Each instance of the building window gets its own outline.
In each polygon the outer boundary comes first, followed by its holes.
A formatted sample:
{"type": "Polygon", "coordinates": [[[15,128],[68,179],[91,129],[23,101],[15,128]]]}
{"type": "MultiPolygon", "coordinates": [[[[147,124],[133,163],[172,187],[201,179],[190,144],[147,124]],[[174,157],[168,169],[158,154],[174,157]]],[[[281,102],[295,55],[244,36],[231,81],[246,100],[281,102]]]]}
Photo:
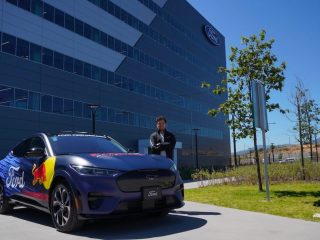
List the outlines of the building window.
{"type": "Polygon", "coordinates": [[[31,12],[36,14],[37,15],[42,17],[43,13],[43,4],[42,0],[32,0],[31,3],[31,12]]]}
{"type": "Polygon", "coordinates": [[[18,0],[8,0],[6,1],[14,5],[17,5],[18,0]]]}
{"type": "Polygon", "coordinates": [[[26,41],[21,39],[17,39],[17,54],[15,54],[19,57],[25,58],[28,59],[29,57],[29,42],[26,41]]]}
{"type": "Polygon", "coordinates": [[[41,47],[35,44],[31,43],[30,44],[30,60],[35,61],[41,63],[41,47]]]}
{"type": "Polygon", "coordinates": [[[89,77],[87,78],[91,78],[91,65],[87,63],[84,63],[84,76],[89,77]]]}
{"type": "Polygon", "coordinates": [[[103,69],[101,69],[101,80],[102,82],[107,83],[108,81],[108,71],[107,71],[103,69]]]}
{"type": "Polygon", "coordinates": [[[28,91],[20,89],[15,89],[15,107],[25,109],[27,109],[28,99],[28,91]]]}
{"type": "Polygon", "coordinates": [[[103,108],[98,109],[100,110],[100,120],[105,121],[109,120],[108,119],[107,116],[107,112],[108,112],[107,108],[101,107],[103,108]]]}
{"type": "Polygon", "coordinates": [[[77,60],[75,58],[74,63],[74,73],[75,73],[82,76],[83,74],[83,62],[79,60],[77,60]]]}
{"type": "Polygon", "coordinates": [[[55,9],[55,23],[60,26],[64,27],[64,13],[58,9],[55,9]]]}
{"type": "Polygon", "coordinates": [[[91,118],[91,111],[87,104],[84,104],[83,107],[83,117],[86,118],[91,118]]]}
{"type": "Polygon", "coordinates": [[[19,0],[18,3],[18,5],[19,7],[28,11],[30,11],[30,0],[19,0]]]}
{"type": "Polygon", "coordinates": [[[2,34],[2,41],[1,43],[2,51],[10,54],[15,54],[16,46],[16,38],[10,35],[3,33],[2,34]]]}
{"type": "Polygon", "coordinates": [[[42,48],[42,63],[49,66],[53,66],[53,51],[46,48],[42,48]]]}
{"type": "Polygon", "coordinates": [[[81,35],[82,37],[83,35],[83,22],[77,19],[75,19],[75,31],[76,33],[81,35]]]}
{"type": "Polygon", "coordinates": [[[10,87],[2,86],[0,84],[0,105],[9,106],[13,106],[14,104],[14,89],[10,87]]]}
{"type": "Polygon", "coordinates": [[[98,43],[102,43],[101,40],[100,33],[101,33],[98,29],[94,28],[92,28],[91,35],[91,39],[96,42],[98,43]]]}
{"type": "Polygon", "coordinates": [[[73,73],[73,58],[66,56],[64,56],[64,70],[69,72],[73,73]]]}
{"type": "Polygon", "coordinates": [[[101,81],[101,69],[98,67],[92,66],[92,79],[94,79],[100,81],[101,81]]]}
{"type": "Polygon", "coordinates": [[[28,109],[39,111],[40,109],[40,94],[38,93],[33,92],[29,92],[28,103],[28,109]]]}
{"type": "Polygon", "coordinates": [[[52,112],[52,96],[46,95],[42,95],[41,98],[41,111],[46,112],[52,112]]]}
{"type": "Polygon", "coordinates": [[[63,60],[64,56],[61,54],[57,52],[54,52],[54,67],[61,69],[63,69],[63,60]]]}
{"type": "Polygon", "coordinates": [[[108,12],[112,15],[114,15],[114,11],[115,5],[110,1],[108,1],[108,12]]]}
{"type": "Polygon", "coordinates": [[[63,110],[63,112],[64,114],[72,116],[73,114],[73,102],[72,100],[64,99],[63,110]]]}
{"type": "Polygon", "coordinates": [[[62,114],[63,112],[63,100],[62,98],[54,97],[53,98],[53,113],[62,114]]]}
{"type": "Polygon", "coordinates": [[[74,21],[74,17],[70,16],[69,14],[65,14],[65,27],[69,30],[74,31],[74,27],[75,29],[74,25],[75,25],[74,21]]]}
{"type": "Polygon", "coordinates": [[[114,42],[115,40],[112,36],[108,36],[108,46],[109,48],[114,50],[115,49],[115,45],[114,47],[115,43],[114,42]]]}
{"type": "Polygon", "coordinates": [[[115,111],[112,109],[108,109],[108,121],[111,122],[115,122],[115,111]]]}
{"type": "Polygon", "coordinates": [[[109,84],[113,85],[115,80],[114,78],[116,77],[113,75],[116,75],[112,72],[108,72],[108,84],[109,84]]]}
{"type": "Polygon", "coordinates": [[[117,39],[115,39],[115,49],[117,52],[121,52],[121,42],[117,39]]]}
{"type": "Polygon", "coordinates": [[[52,22],[54,22],[54,8],[51,6],[45,3],[44,4],[43,17],[48,20],[52,22]]]}
{"type": "Polygon", "coordinates": [[[87,25],[89,24],[84,23],[84,37],[85,37],[89,39],[91,39],[91,29],[92,31],[91,26],[87,25]]]}
{"type": "Polygon", "coordinates": [[[74,116],[78,117],[82,117],[83,115],[83,104],[81,102],[75,101],[74,102],[74,116]]]}

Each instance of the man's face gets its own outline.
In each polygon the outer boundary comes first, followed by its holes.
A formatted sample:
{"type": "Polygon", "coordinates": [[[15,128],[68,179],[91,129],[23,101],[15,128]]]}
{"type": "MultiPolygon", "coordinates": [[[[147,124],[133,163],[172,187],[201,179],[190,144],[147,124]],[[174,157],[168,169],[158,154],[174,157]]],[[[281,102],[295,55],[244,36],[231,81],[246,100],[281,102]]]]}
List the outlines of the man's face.
{"type": "Polygon", "coordinates": [[[166,124],[164,120],[159,120],[161,121],[158,121],[156,125],[158,130],[160,131],[164,131],[166,127],[166,124]]]}

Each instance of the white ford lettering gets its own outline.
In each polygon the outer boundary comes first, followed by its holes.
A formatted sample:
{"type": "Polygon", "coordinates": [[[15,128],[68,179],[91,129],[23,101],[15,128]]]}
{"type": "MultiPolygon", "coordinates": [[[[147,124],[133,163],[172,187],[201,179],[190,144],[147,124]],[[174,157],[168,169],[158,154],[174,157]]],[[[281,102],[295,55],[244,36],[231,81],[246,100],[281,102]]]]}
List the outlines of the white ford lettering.
{"type": "Polygon", "coordinates": [[[158,196],[158,192],[154,190],[148,192],[148,197],[154,197],[158,196]]]}
{"type": "Polygon", "coordinates": [[[11,166],[8,172],[8,176],[6,180],[6,187],[9,188],[20,188],[20,189],[24,187],[25,185],[24,177],[24,173],[23,171],[21,177],[17,176],[15,176],[15,172],[18,172],[20,169],[20,167],[15,167],[11,166]]]}

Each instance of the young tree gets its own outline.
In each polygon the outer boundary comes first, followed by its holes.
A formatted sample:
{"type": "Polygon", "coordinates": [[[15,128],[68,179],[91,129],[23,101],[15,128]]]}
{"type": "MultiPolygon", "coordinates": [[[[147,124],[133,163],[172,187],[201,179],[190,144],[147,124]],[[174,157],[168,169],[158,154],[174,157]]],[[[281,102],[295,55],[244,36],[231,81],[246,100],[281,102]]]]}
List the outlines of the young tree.
{"type": "Polygon", "coordinates": [[[292,99],[291,101],[294,106],[295,110],[293,112],[295,116],[296,120],[296,124],[293,129],[298,132],[298,136],[297,141],[299,142],[300,146],[301,163],[302,171],[302,177],[304,181],[305,179],[305,174],[304,153],[304,146],[308,141],[308,127],[307,120],[305,116],[305,114],[303,114],[303,107],[307,101],[306,98],[306,91],[307,91],[303,86],[301,82],[302,81],[298,81],[297,86],[296,84],[294,95],[293,93],[292,99]]]}
{"type": "MultiPolygon", "coordinates": [[[[257,144],[257,140],[256,129],[253,123],[252,107],[251,82],[255,80],[259,80],[264,84],[266,91],[267,111],[272,111],[278,109],[283,113],[285,112],[280,107],[278,103],[271,103],[271,91],[282,91],[284,80],[284,71],[286,66],[284,62],[278,64],[277,56],[271,51],[275,40],[266,40],[266,33],[263,29],[258,36],[254,35],[247,37],[242,37],[242,42],[243,48],[231,47],[231,54],[229,58],[230,64],[230,68],[220,67],[219,71],[224,77],[220,84],[213,86],[212,93],[218,95],[228,92],[228,99],[215,109],[209,110],[209,114],[214,117],[220,112],[226,115],[234,115],[234,121],[227,120],[226,123],[229,127],[236,127],[235,136],[238,138],[244,138],[248,137],[253,138],[257,171],[259,190],[263,191],[260,169],[260,165],[257,144]]],[[[204,87],[211,87],[209,83],[204,83],[204,87]]]]}

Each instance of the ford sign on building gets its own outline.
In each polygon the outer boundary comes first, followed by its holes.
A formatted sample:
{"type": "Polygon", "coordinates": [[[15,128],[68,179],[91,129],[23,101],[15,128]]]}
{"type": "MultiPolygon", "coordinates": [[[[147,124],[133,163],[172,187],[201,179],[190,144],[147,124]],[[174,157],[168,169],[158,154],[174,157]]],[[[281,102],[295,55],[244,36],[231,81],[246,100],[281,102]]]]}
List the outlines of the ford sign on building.
{"type": "Polygon", "coordinates": [[[214,85],[221,81],[221,77],[217,72],[217,68],[226,64],[224,36],[185,0],[102,0],[70,0],[66,1],[46,0],[0,0],[0,129],[0,159],[24,137],[38,132],[55,133],[62,131],[76,131],[91,132],[91,111],[87,104],[99,104],[96,114],[96,133],[102,135],[110,135],[127,147],[143,154],[148,151],[149,136],[155,129],[155,117],[163,114],[168,120],[167,129],[175,134],[177,141],[174,157],[178,160],[178,167],[192,167],[196,165],[195,133],[193,129],[197,129],[198,158],[200,167],[224,167],[228,164],[230,156],[229,132],[225,124],[225,116],[213,118],[207,115],[208,110],[216,107],[227,99],[227,94],[215,97],[206,89],[201,89],[201,82],[206,81],[214,85]]]}

